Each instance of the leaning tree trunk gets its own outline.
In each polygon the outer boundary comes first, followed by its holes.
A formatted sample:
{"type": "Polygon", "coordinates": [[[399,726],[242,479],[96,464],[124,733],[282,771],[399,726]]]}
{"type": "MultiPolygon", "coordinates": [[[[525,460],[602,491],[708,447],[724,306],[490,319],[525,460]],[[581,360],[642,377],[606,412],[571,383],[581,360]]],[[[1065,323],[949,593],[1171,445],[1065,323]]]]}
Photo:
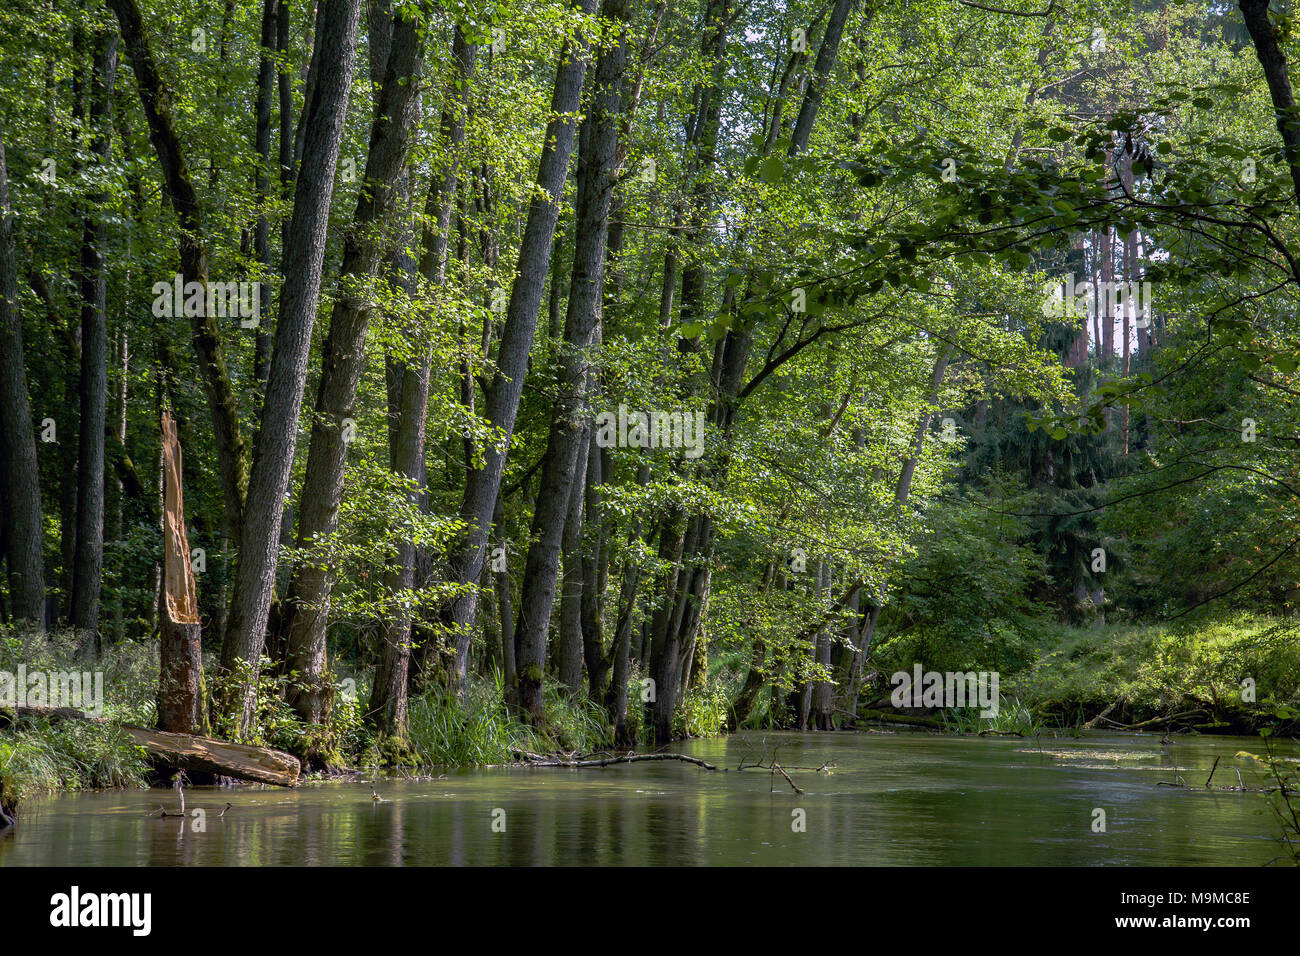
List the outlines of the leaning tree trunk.
{"type": "MultiPolygon", "coordinates": [[[[352,225],[344,241],[340,296],[335,303],[321,361],[321,377],[317,394],[305,475],[300,498],[297,548],[314,547],[336,530],[348,447],[345,432],[351,422],[358,383],[366,362],[365,339],[373,307],[366,287],[378,272],[384,248],[381,232],[393,209],[418,109],[419,77],[422,71],[421,43],[414,10],[394,16],[390,51],[370,139],[363,182],[352,225]]],[[[296,567],[290,587],[287,649],[290,668],[298,671],[309,690],[298,706],[319,723],[327,708],[326,665],[326,632],[332,576],[330,569],[314,559],[296,567]]]]}
{"type": "Polygon", "coordinates": [[[1259,61],[1263,70],[1276,116],[1276,121],[1285,147],[1284,154],[1292,180],[1296,201],[1300,205],[1300,131],[1295,122],[1296,105],[1289,77],[1288,65],[1284,54],[1277,41],[1277,35],[1269,19],[1269,0],[1240,0],[1239,4],[1259,61]]]}
{"type": "Polygon", "coordinates": [[[4,495],[3,528],[13,617],[42,629],[45,625],[42,512],[37,455],[25,369],[21,316],[19,312],[13,218],[10,207],[3,131],[0,127],[0,487],[4,495]]]}
{"type": "MultiPolygon", "coordinates": [[[[172,111],[172,99],[144,31],[143,19],[137,0],[105,0],[116,15],[125,45],[131,60],[141,102],[160,165],[166,192],[178,219],[180,263],[183,283],[198,282],[206,288],[209,275],[208,258],[199,200],[181,146],[172,111]]],[[[233,539],[239,539],[248,478],[247,454],[239,423],[238,406],[215,319],[204,310],[191,318],[192,340],[212,420],[219,473],[225,502],[227,525],[233,539]]]]}
{"type": "MultiPolygon", "coordinates": [[[[601,319],[609,212],[615,182],[614,167],[620,127],[621,81],[626,65],[626,29],[619,29],[617,40],[601,52],[594,73],[588,113],[582,129],[574,228],[574,258],[564,338],[558,361],[556,397],[544,460],[520,604],[518,672],[520,708],[534,720],[542,719],[542,685],[547,629],[555,596],[559,551],[567,532],[569,539],[565,554],[565,595],[562,609],[560,677],[573,693],[580,688],[582,662],[581,605],[582,596],[581,561],[578,553],[584,500],[586,454],[590,441],[590,392],[594,379],[591,367],[601,319]]],[[[631,7],[629,0],[603,0],[601,17],[625,24],[631,7]]]]}
{"type": "MultiPolygon", "coordinates": [[[[469,529],[449,555],[449,581],[467,585],[475,584],[480,578],[494,508],[523,388],[575,132],[586,66],[588,41],[580,34],[561,48],[551,103],[552,120],[547,125],[532,198],[518,255],[515,277],[496,361],[496,373],[486,390],[486,416],[490,425],[502,435],[502,445],[490,445],[484,450],[484,466],[468,473],[460,514],[469,529]]],[[[443,606],[441,623],[455,634],[456,650],[452,679],[462,697],[467,689],[467,664],[477,596],[472,588],[443,606]]],[[[595,10],[596,0],[571,0],[571,7],[586,16],[595,10]]],[[[522,652],[520,662],[521,679],[525,676],[541,681],[540,672],[523,674],[522,652]]]]}
{"type": "MultiPolygon", "coordinates": [[[[313,58],[317,79],[302,115],[306,136],[300,174],[296,179],[292,223],[283,257],[284,279],[247,504],[249,517],[243,528],[221,663],[229,670],[241,659],[256,667],[260,660],[270,608],[284,505],[288,490],[321,279],[330,205],[356,54],[360,0],[323,0],[313,58]]],[[[234,690],[222,706],[234,716],[241,733],[250,727],[255,705],[256,678],[234,690]]]]}

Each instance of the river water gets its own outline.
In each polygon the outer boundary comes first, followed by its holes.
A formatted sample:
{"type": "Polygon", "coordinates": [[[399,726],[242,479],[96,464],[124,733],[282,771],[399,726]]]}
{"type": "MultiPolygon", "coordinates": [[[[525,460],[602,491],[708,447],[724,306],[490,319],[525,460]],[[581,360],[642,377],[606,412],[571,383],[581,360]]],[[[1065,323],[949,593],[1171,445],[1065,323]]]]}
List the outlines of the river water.
{"type": "MultiPolygon", "coordinates": [[[[370,782],[309,782],[292,791],[274,788],[187,789],[187,807],[204,809],[206,820],[147,817],[160,802],[177,809],[173,791],[121,791],[33,798],[23,805],[18,826],[0,840],[0,865],[503,865],[1262,865],[1283,856],[1279,827],[1262,794],[1204,790],[1214,758],[1220,757],[1213,785],[1267,782],[1240,750],[1263,751],[1259,738],[1178,737],[1163,747],[1159,735],[1096,735],[1034,739],[942,736],[904,731],[896,733],[756,733],[682,743],[679,750],[728,769],[717,773],[678,761],[644,762],[597,769],[493,768],[449,772],[442,780],[378,780],[382,803],[372,801],[370,782]],[[735,770],[741,764],[774,758],[805,792],[801,795],[767,769],[735,770]],[[1157,786],[1178,774],[1190,788],[1157,786]],[[1105,812],[1105,832],[1096,830],[1099,809],[1105,812]]],[[[1278,752],[1296,755],[1294,743],[1284,743],[1278,752]]]]}

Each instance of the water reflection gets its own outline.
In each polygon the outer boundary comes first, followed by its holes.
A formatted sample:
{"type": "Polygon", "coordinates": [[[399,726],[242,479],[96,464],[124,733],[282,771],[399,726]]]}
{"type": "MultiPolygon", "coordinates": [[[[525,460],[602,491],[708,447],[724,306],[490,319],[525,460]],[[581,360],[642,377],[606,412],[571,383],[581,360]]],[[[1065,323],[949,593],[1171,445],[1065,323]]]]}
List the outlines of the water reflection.
{"type": "Polygon", "coordinates": [[[689,752],[726,768],[774,752],[784,767],[836,766],[832,774],[792,770],[803,796],[764,769],[711,773],[687,764],[652,762],[590,770],[506,768],[453,772],[438,781],[385,781],[380,788],[387,802],[373,803],[368,784],[309,783],[296,790],[191,788],[187,802],[207,810],[206,832],[196,832],[193,819],[147,817],[161,801],[174,808],[173,792],[118,792],[35,799],[26,804],[16,832],[0,841],[0,865],[611,865],[1116,865],[1260,865],[1280,855],[1276,825],[1261,795],[1156,786],[1178,774],[1200,788],[1216,756],[1221,757],[1216,783],[1264,782],[1258,770],[1233,754],[1260,746],[1257,740],[1214,738],[1179,739],[1163,750],[1156,736],[1092,736],[1080,740],[955,738],[904,734],[756,734],[684,745],[689,752]],[[1092,832],[1094,808],[1106,810],[1106,833],[1092,832]],[[806,832],[791,830],[794,809],[805,811],[806,832]],[[497,810],[504,811],[504,832],[492,828],[497,810]]]}

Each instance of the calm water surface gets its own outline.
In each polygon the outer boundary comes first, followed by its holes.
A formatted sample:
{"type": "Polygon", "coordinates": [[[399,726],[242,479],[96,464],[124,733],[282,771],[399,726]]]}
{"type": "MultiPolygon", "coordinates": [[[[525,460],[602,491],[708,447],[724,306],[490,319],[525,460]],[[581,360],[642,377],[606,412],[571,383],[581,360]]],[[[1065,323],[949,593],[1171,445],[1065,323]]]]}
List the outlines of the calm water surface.
{"type": "Polygon", "coordinates": [[[730,770],[717,774],[673,760],[585,770],[508,768],[456,771],[434,782],[380,781],[377,788],[389,802],[374,804],[368,783],[308,783],[293,791],[271,788],[187,789],[187,805],[207,809],[207,832],[182,829],[181,820],[145,817],[160,801],[177,808],[172,791],[126,791],[32,799],[24,805],[19,825],[0,841],[0,865],[484,865],[1261,865],[1280,857],[1279,829],[1262,795],[1207,791],[1202,788],[1216,756],[1221,756],[1214,784],[1263,783],[1263,777],[1237,751],[1262,749],[1259,738],[1177,738],[1166,748],[1152,735],[1091,735],[1082,739],[963,738],[904,733],[759,733],[684,743],[681,750],[730,770]],[[770,761],[773,750],[782,766],[814,768],[833,763],[833,773],[791,769],[803,796],[765,770],[734,771],[741,762],[770,761]],[[1177,773],[1196,789],[1182,790],[1155,785],[1177,773]],[[1106,810],[1106,833],[1092,832],[1093,809],[1106,810]],[[795,809],[805,812],[806,832],[792,832],[795,809]],[[505,810],[505,832],[493,832],[493,820],[505,810]],[[222,819],[216,814],[228,801],[235,806],[222,819]]]}

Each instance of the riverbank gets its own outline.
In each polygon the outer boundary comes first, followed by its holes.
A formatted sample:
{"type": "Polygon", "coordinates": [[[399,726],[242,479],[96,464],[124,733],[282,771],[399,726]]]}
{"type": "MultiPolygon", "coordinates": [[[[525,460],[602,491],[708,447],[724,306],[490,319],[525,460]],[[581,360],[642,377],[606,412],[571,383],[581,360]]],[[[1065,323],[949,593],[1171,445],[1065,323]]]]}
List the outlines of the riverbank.
{"type": "MultiPolygon", "coordinates": [[[[1257,735],[1262,730],[1288,736],[1300,730],[1293,708],[1300,681],[1300,626],[1289,620],[1244,615],[1195,627],[1128,626],[1097,628],[1036,627],[1020,633],[1001,633],[985,659],[972,664],[969,649],[938,649],[921,634],[882,643],[873,653],[874,682],[862,693],[856,721],[840,711],[839,726],[868,726],[883,716],[899,716],[888,707],[888,674],[910,668],[916,660],[938,670],[1000,669],[1002,700],[997,718],[981,719],[971,708],[915,713],[911,718],[920,729],[1029,737],[1047,731],[1144,729],[1180,733],[1257,735]]],[[[548,684],[545,729],[528,726],[506,709],[501,686],[478,681],[462,703],[438,691],[411,700],[407,744],[401,748],[377,737],[363,719],[362,704],[370,690],[362,683],[342,683],[327,727],[304,726],[282,700],[288,680],[267,674],[253,743],[301,755],[311,752],[329,766],[408,774],[511,763],[519,753],[593,753],[612,746],[613,730],[605,710],[590,700],[571,701],[548,684]]],[[[70,635],[37,638],[12,632],[0,635],[0,670],[102,670],[106,724],[15,718],[0,708],[0,783],[9,815],[22,797],[39,793],[145,787],[150,782],[150,765],[143,752],[114,722],[152,726],[157,664],[151,649],[134,641],[114,646],[101,662],[87,663],[70,635]]],[[[680,734],[694,738],[720,735],[735,677],[718,665],[707,686],[696,688],[683,710],[680,734]]],[[[780,729],[787,718],[768,708],[749,729],[780,729]]]]}

